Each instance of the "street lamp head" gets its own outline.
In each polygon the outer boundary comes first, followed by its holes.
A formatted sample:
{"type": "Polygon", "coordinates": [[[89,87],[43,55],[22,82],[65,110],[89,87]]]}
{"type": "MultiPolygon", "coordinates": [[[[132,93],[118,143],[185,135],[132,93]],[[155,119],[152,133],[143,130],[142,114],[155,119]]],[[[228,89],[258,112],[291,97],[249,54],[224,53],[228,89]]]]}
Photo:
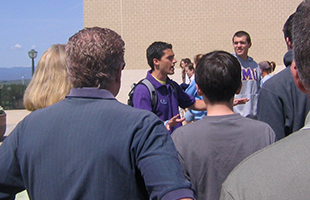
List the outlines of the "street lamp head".
{"type": "Polygon", "coordinates": [[[37,56],[37,51],[36,51],[33,49],[32,49],[28,52],[28,56],[32,59],[36,58],[37,56]]]}
{"type": "Polygon", "coordinates": [[[28,52],[28,56],[32,59],[32,76],[34,73],[34,58],[36,58],[37,54],[37,53],[38,52],[33,49],[32,49],[28,52]]]}

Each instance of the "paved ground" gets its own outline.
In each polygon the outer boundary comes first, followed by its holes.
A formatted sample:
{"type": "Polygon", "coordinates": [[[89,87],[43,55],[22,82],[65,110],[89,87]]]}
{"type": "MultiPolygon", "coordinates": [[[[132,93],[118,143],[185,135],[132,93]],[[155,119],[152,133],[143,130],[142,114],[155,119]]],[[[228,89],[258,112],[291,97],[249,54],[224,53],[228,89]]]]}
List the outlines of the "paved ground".
{"type": "Polygon", "coordinates": [[[18,123],[20,121],[27,115],[30,113],[29,111],[25,110],[7,110],[5,111],[7,114],[7,129],[5,134],[5,136],[10,134],[9,133],[15,128],[15,127],[18,123]]]}

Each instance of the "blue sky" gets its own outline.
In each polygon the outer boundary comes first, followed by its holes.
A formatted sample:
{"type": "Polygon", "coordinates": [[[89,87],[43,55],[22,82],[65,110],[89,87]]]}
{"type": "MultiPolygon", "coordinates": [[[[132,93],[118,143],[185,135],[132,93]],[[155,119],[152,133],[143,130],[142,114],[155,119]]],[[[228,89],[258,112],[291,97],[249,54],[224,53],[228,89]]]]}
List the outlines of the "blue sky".
{"type": "Polygon", "coordinates": [[[33,48],[38,51],[38,55],[34,62],[37,63],[42,54],[53,44],[62,43],[67,43],[68,38],[79,30],[83,28],[83,0],[22,0],[0,0],[0,67],[10,68],[11,67],[31,67],[31,62],[27,52],[33,48]]]}

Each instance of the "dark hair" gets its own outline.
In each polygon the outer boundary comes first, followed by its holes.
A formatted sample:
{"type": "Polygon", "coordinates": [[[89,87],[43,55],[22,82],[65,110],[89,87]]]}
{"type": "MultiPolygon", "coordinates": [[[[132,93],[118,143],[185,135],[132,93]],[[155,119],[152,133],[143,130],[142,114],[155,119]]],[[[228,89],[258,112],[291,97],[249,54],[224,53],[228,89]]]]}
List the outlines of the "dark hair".
{"type": "Polygon", "coordinates": [[[180,63],[180,67],[181,65],[181,63],[184,62],[186,64],[192,63],[190,59],[188,58],[183,58],[180,63]]]}
{"type": "Polygon", "coordinates": [[[247,32],[243,31],[238,31],[233,35],[232,40],[232,42],[234,42],[234,38],[237,37],[247,36],[246,37],[246,39],[248,43],[251,43],[251,39],[249,34],[247,32]]]}
{"type": "Polygon", "coordinates": [[[190,63],[185,66],[185,67],[189,68],[187,69],[191,71],[196,69],[194,69],[194,64],[192,63],[190,63]]]}
{"type": "Polygon", "coordinates": [[[294,50],[294,56],[299,77],[306,89],[309,90],[310,88],[310,27],[310,1],[306,0],[299,4],[299,5],[294,16],[293,21],[293,35],[294,41],[293,45],[294,47],[293,52],[294,50]]]}
{"type": "Polygon", "coordinates": [[[172,45],[167,43],[158,41],[153,43],[147,48],[146,53],[148,63],[152,70],[152,71],[154,70],[154,66],[153,59],[155,58],[159,60],[161,60],[161,58],[164,54],[164,52],[163,51],[167,49],[172,49],[172,45]]]}
{"type": "Polygon", "coordinates": [[[196,68],[196,82],[204,94],[208,99],[210,103],[225,102],[229,101],[233,98],[239,87],[241,83],[241,67],[239,62],[236,57],[227,52],[223,51],[214,51],[203,56],[199,61],[196,68]]]}
{"type": "Polygon", "coordinates": [[[291,14],[285,23],[283,27],[284,38],[287,39],[285,38],[289,38],[289,41],[292,42],[293,42],[292,31],[292,26],[293,26],[292,24],[293,18],[295,14],[294,12],[293,14],[291,14]]]}
{"type": "Polygon", "coordinates": [[[119,69],[124,66],[124,46],[125,44],[120,35],[112,30],[105,28],[94,27],[92,28],[86,28],[81,30],[70,38],[66,46],[67,62],[67,67],[68,75],[74,87],[96,87],[104,89],[107,89],[112,81],[115,77],[119,69]]]}

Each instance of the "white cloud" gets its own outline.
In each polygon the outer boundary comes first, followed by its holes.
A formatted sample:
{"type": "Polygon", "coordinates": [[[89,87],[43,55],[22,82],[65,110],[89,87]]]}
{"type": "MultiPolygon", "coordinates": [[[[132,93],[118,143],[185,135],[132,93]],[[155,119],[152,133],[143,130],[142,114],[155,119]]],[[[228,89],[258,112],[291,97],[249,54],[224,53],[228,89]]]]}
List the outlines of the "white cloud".
{"type": "Polygon", "coordinates": [[[14,50],[21,49],[22,49],[22,46],[19,44],[17,44],[13,46],[10,48],[14,50]]]}

